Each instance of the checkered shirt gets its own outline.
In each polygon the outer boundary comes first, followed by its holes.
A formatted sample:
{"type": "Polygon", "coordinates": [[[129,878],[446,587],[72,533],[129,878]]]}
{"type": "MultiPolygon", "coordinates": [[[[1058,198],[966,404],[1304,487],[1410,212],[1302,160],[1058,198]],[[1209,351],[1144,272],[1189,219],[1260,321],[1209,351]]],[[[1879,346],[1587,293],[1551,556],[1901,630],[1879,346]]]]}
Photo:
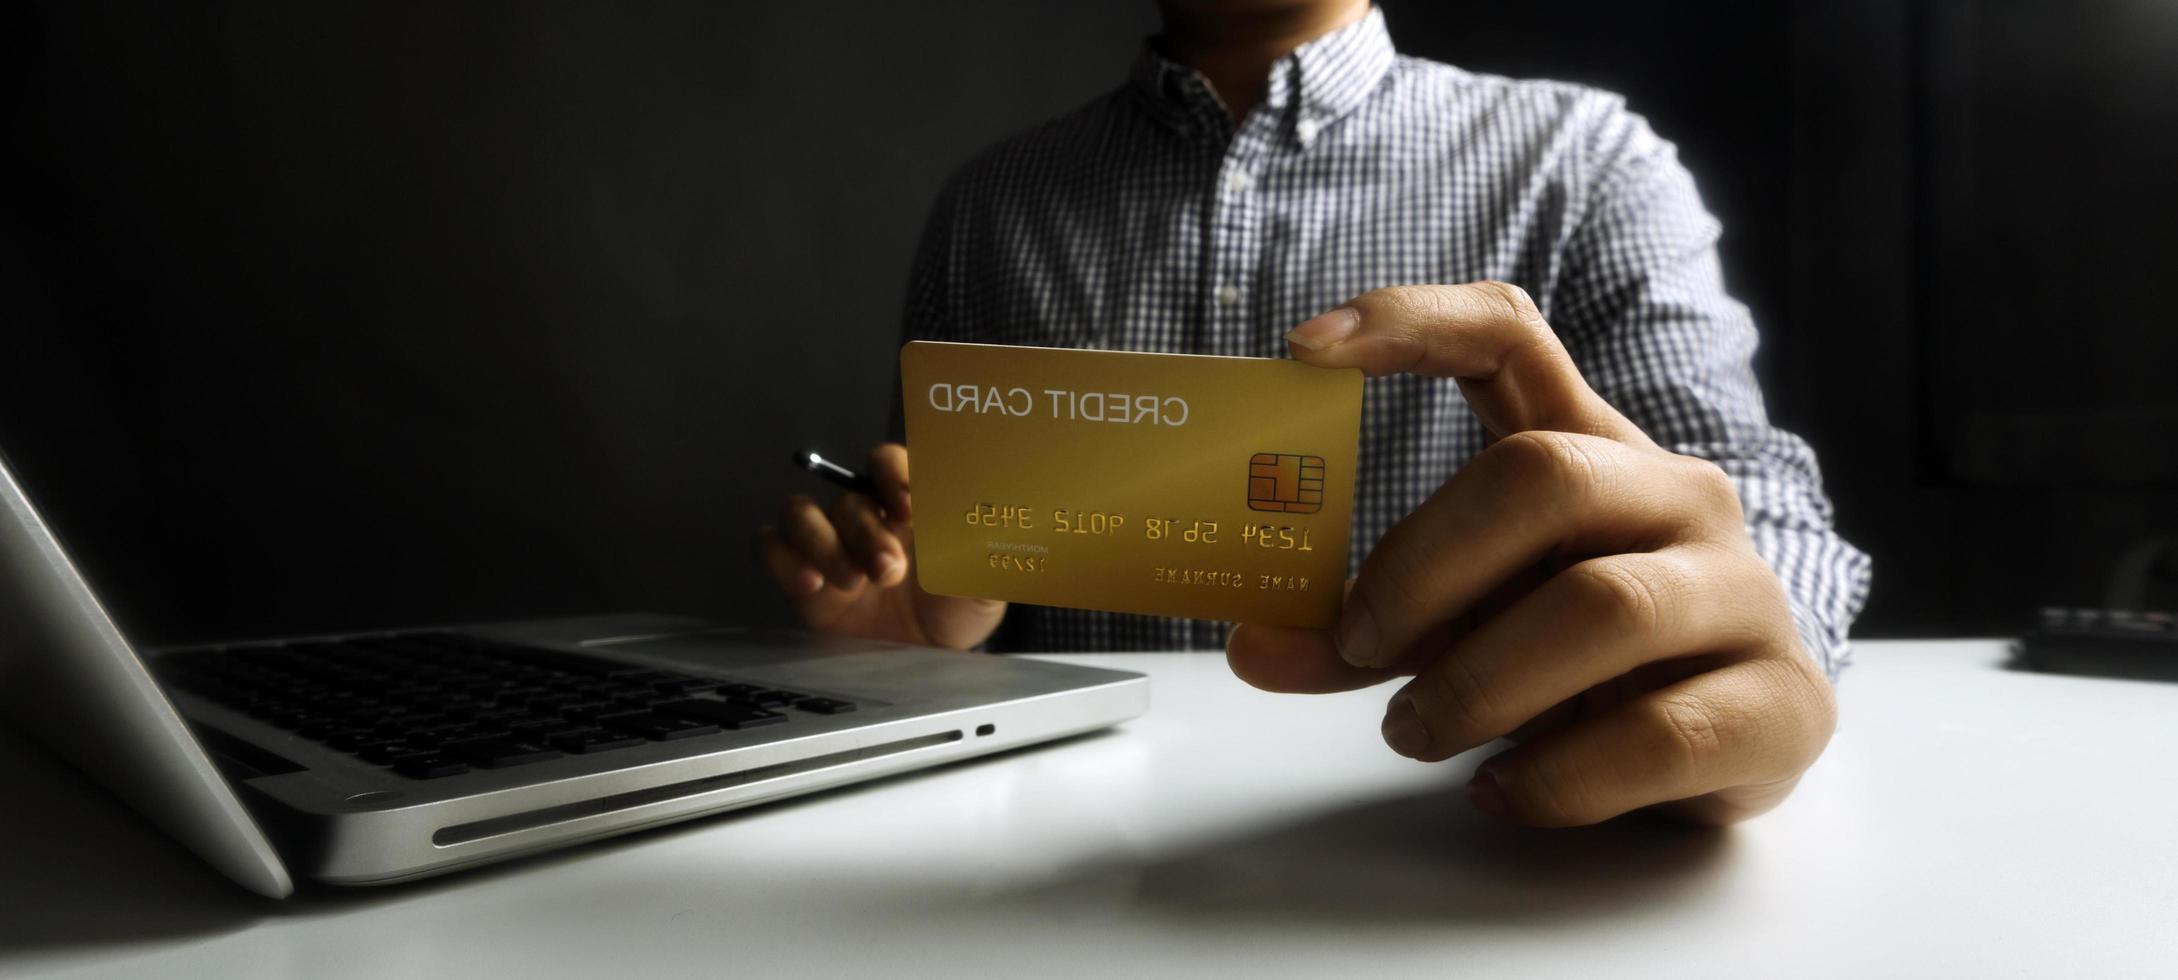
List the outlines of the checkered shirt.
{"type": "MultiPolygon", "coordinates": [[[[1834,677],[1847,659],[1846,632],[1869,590],[1870,560],[1835,534],[1814,454],[1801,439],[1770,425],[1750,363],[1758,338],[1747,309],[1724,292],[1715,244],[1720,231],[1672,147],[1613,95],[1561,82],[1507,80],[1395,53],[1380,10],[1303,46],[1273,66],[1266,101],[1235,126],[1203,77],[1147,48],[1127,84],[1077,110],[982,152],[947,183],[928,223],[912,275],[904,326],[909,339],[1266,357],[1286,356],[1285,330],[1360,293],[1385,285],[1505,280],[1530,291],[1595,390],[1668,450],[1714,461],[1737,482],[1753,543],[1782,577],[1806,646],[1834,677]]],[[[1452,380],[1398,375],[1367,382],[1351,564],[1487,444],[1484,431],[1452,380]]],[[[1122,650],[1222,648],[1225,624],[1017,605],[992,643],[995,649],[1122,650]]]]}

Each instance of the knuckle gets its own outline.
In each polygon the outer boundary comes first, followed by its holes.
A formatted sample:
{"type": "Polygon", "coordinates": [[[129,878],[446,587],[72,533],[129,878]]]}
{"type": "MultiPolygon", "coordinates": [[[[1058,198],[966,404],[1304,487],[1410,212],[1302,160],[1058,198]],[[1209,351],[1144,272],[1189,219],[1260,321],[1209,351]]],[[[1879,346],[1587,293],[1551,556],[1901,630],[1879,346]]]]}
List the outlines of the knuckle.
{"type": "Polygon", "coordinates": [[[1454,314],[1457,308],[1450,290],[1435,286],[1404,286],[1387,290],[1411,320],[1423,322],[1434,322],[1442,320],[1454,314]]]}
{"type": "Polygon", "coordinates": [[[1486,280],[1473,284],[1499,316],[1526,326],[1547,328],[1538,305],[1527,291],[1518,285],[1496,280],[1486,280]]]}
{"type": "Polygon", "coordinates": [[[1425,614],[1428,591],[1423,584],[1428,566],[1427,556],[1420,548],[1400,543],[1403,539],[1388,541],[1370,553],[1352,594],[1353,599],[1362,603],[1371,617],[1388,633],[1404,629],[1404,625],[1425,614]]]}
{"type": "Polygon", "coordinates": [[[837,531],[840,549],[843,554],[856,558],[868,557],[872,550],[869,535],[859,524],[849,523],[838,526],[837,531]]]}
{"type": "Polygon", "coordinates": [[[1602,483],[1605,465],[1598,454],[1583,440],[1566,433],[1542,430],[1526,430],[1506,436],[1484,452],[1504,471],[1504,476],[1515,490],[1527,492],[1548,491],[1569,497],[1585,497],[1602,483]]]}
{"type": "Polygon", "coordinates": [[[843,519],[855,529],[856,533],[867,536],[879,533],[883,526],[882,512],[876,500],[860,494],[851,494],[853,501],[845,506],[843,519]]]}
{"type": "Polygon", "coordinates": [[[1364,329],[1376,329],[1385,321],[1399,319],[1402,311],[1397,287],[1379,287],[1353,297],[1344,304],[1356,312],[1364,329]]]}
{"type": "Polygon", "coordinates": [[[790,500],[782,512],[779,524],[787,540],[798,547],[805,548],[823,537],[824,530],[831,523],[814,501],[806,497],[797,497],[790,500]]]}
{"type": "Polygon", "coordinates": [[[1478,288],[1471,294],[1477,296],[1487,315],[1515,327],[1506,349],[1501,353],[1502,363],[1527,362],[1534,368],[1579,373],[1537,304],[1527,291],[1516,285],[1499,281],[1487,281],[1471,285],[1478,288]]]}
{"type": "Polygon", "coordinates": [[[1783,701],[1783,709],[1766,712],[1781,724],[1790,723],[1795,730],[1792,734],[1800,751],[1793,755],[1794,771],[1812,762],[1827,744],[1836,727],[1837,709],[1834,687],[1810,659],[1795,650],[1787,657],[1758,661],[1749,665],[1764,671],[1761,681],[1773,701],[1783,701]]]}
{"type": "Polygon", "coordinates": [[[1366,317],[1371,315],[1384,316],[1403,316],[1417,312],[1419,295],[1417,290],[1408,286],[1385,286],[1369,290],[1356,297],[1350,304],[1366,317]]]}
{"type": "Polygon", "coordinates": [[[1565,826],[1591,822],[1586,801],[1588,796],[1577,773],[1561,764],[1546,763],[1529,767],[1525,774],[1523,800],[1532,821],[1543,826],[1565,826]]]}
{"type": "Polygon", "coordinates": [[[878,530],[879,521],[874,508],[867,499],[858,494],[848,494],[853,500],[840,504],[834,516],[835,529],[843,543],[859,552],[869,548],[878,530]]]}
{"type": "Polygon", "coordinates": [[[1803,765],[1811,764],[1827,745],[1836,732],[1838,721],[1838,710],[1835,690],[1826,677],[1821,676],[1820,670],[1810,665],[1802,672],[1809,685],[1802,734],[1804,738],[1805,754],[1801,761],[1803,765]]]}
{"type": "Polygon", "coordinates": [[[1714,705],[1699,697],[1684,692],[1660,696],[1652,702],[1652,722],[1665,738],[1665,762],[1680,785],[1692,784],[1729,750],[1736,733],[1725,714],[1714,705]]]}
{"type": "Polygon", "coordinates": [[[1389,349],[1401,351],[1406,359],[1419,359],[1430,346],[1429,339],[1435,325],[1443,319],[1443,304],[1435,291],[1427,287],[1407,286],[1379,287],[1361,295],[1350,304],[1361,315],[1366,331],[1389,349]]]}
{"type": "Polygon", "coordinates": [[[1418,675],[1413,682],[1408,696],[1414,699],[1417,711],[1428,718],[1434,749],[1459,748],[1481,744],[1504,734],[1509,727],[1504,724],[1485,683],[1465,659],[1453,655],[1440,660],[1436,666],[1418,675]]]}
{"type": "Polygon", "coordinates": [[[1644,634],[1667,626],[1668,613],[1676,596],[1683,588],[1678,575],[1666,561],[1645,556],[1640,560],[1621,558],[1592,559],[1575,566],[1565,573],[1581,607],[1593,615],[1601,616],[1625,632],[1644,634]]]}
{"type": "Polygon", "coordinates": [[[859,556],[867,560],[894,553],[898,550],[895,546],[893,536],[881,529],[872,528],[859,541],[857,549],[859,556]]]}
{"type": "Polygon", "coordinates": [[[1709,584],[1708,591],[1719,596],[1720,603],[1729,598],[1731,612],[1737,616],[1735,636],[1745,648],[1775,648],[1790,652],[1791,659],[1804,666],[1808,676],[1828,691],[1829,683],[1812,652],[1803,647],[1791,609],[1791,601],[1777,571],[1742,534],[1740,540],[1708,545],[1690,552],[1695,555],[1716,556],[1710,560],[1719,571],[1709,584]]]}
{"type": "Polygon", "coordinates": [[[1744,521],[1737,483],[1715,462],[1697,457],[1683,456],[1687,484],[1692,490],[1698,503],[1706,514],[1712,514],[1721,518],[1728,517],[1735,526],[1744,521]]]}

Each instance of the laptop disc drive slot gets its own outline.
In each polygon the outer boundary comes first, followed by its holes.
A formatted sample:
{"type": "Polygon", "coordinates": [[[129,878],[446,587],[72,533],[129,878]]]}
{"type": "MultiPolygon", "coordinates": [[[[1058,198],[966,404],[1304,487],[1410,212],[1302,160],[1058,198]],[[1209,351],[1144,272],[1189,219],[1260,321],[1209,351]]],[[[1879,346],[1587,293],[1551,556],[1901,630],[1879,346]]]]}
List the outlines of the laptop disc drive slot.
{"type": "Polygon", "coordinates": [[[952,730],[762,767],[691,780],[441,828],[433,834],[432,843],[438,846],[451,846],[588,817],[854,763],[963,740],[963,731],[952,730]]]}

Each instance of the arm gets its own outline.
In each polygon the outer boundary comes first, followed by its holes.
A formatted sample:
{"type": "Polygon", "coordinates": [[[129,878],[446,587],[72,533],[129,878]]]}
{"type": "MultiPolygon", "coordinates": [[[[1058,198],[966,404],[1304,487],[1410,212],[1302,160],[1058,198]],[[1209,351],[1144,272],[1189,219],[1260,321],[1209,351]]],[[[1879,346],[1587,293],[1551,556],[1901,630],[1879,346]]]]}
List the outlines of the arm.
{"type": "Polygon", "coordinates": [[[1748,536],[1785,585],[1798,633],[1808,652],[1833,680],[1848,661],[1847,629],[1869,594],[1870,559],[1835,534],[1815,455],[1801,439],[1770,424],[1751,365],[1758,338],[1748,310],[1725,293],[1716,246],[1721,226],[1705,209],[1674,149],[1613,99],[1601,105],[1603,116],[1588,144],[1597,177],[1589,187],[1586,208],[1565,249],[1562,274],[1545,303],[1551,321],[1594,389],[1666,450],[1715,462],[1732,479],[1741,500],[1748,536]]]}
{"type": "MultiPolygon", "coordinates": [[[[869,455],[869,474],[879,490],[875,498],[852,492],[841,493],[826,507],[801,494],[789,498],[771,524],[759,528],[754,539],[757,558],[811,631],[965,649],[982,644],[996,628],[1007,606],[1001,602],[933,595],[920,589],[915,576],[909,463],[896,381],[890,425],[894,440],[876,446],[869,455]]],[[[912,270],[903,329],[906,339],[937,338],[951,321],[947,313],[952,224],[947,193],[931,218],[912,270]]]]}
{"type": "Polygon", "coordinates": [[[1743,311],[1723,297],[1716,273],[1713,227],[1665,146],[1630,124],[1597,129],[1608,154],[1583,199],[1591,205],[1568,231],[1550,319],[1520,288],[1500,283],[1388,287],[1360,296],[1286,334],[1296,359],[1324,366],[1454,378],[1494,441],[1382,538],[1364,561],[1333,632],[1239,626],[1228,640],[1228,659],[1240,677],[1270,690],[1327,692],[1411,677],[1388,701],[1382,737],[1399,754],[1434,763],[1508,736],[1519,743],[1480,764],[1468,788],[1478,807],[1530,825],[1577,826],[1650,807],[1708,824],[1742,820],[1780,803],[1822,751],[1836,723],[1830,652],[1865,586],[1865,560],[1832,537],[1806,447],[1768,426],[1747,364],[1754,338],[1743,311]]]}

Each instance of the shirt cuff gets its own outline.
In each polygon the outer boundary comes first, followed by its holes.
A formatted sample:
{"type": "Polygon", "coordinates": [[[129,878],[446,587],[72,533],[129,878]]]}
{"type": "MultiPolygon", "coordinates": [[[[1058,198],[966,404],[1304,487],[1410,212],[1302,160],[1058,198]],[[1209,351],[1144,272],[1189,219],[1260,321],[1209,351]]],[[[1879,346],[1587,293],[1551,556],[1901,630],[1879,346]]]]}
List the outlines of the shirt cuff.
{"type": "Polygon", "coordinates": [[[1794,625],[1806,653],[1834,684],[1844,669],[1851,661],[1851,645],[1844,632],[1827,626],[1798,598],[1791,598],[1789,602],[1794,625]]]}

